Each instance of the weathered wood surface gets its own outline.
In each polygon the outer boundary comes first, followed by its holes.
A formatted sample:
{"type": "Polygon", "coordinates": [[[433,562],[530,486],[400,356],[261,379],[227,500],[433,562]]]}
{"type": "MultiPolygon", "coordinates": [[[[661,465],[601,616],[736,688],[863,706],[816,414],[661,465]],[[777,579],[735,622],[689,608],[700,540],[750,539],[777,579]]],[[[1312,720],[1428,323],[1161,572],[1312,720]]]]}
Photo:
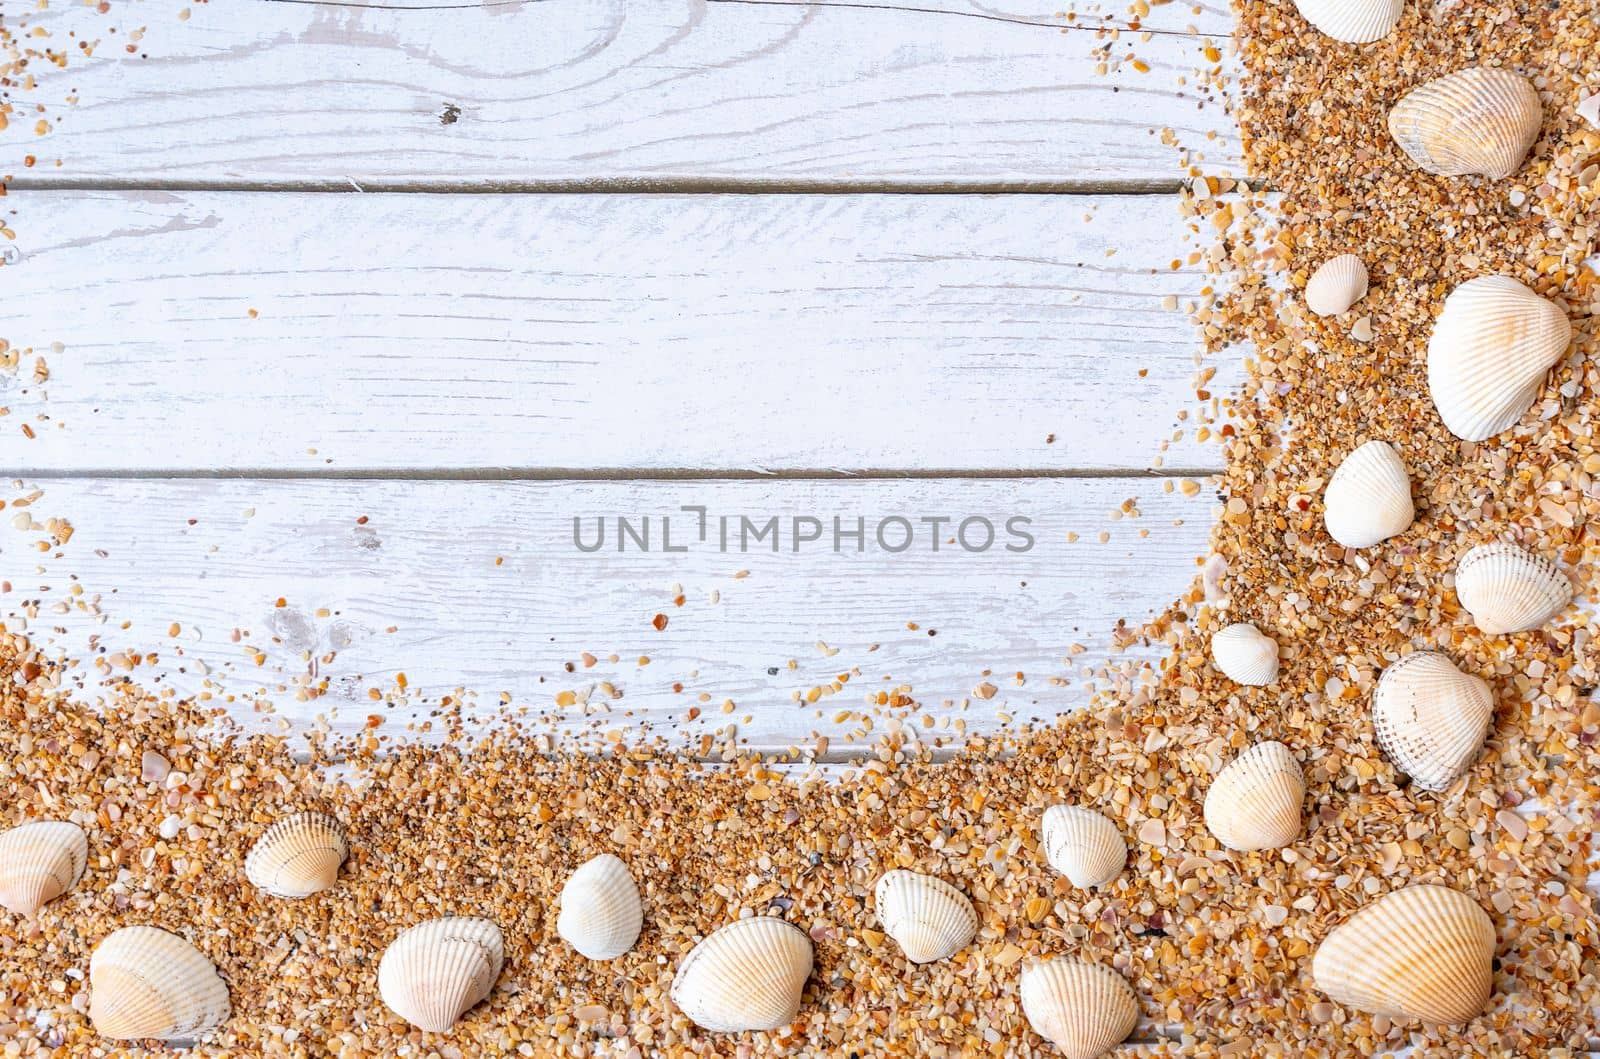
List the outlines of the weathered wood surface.
{"type": "MultiPolygon", "coordinates": [[[[1201,269],[1171,267],[1195,248],[1173,199],[1162,196],[331,195],[80,191],[13,193],[18,260],[4,269],[3,337],[45,354],[50,379],[0,375],[8,469],[15,473],[350,473],[768,471],[1118,472],[1219,466],[1216,442],[1197,443],[1196,390],[1198,338],[1182,307],[1207,281],[1201,269]]],[[[1207,389],[1226,394],[1241,372],[1233,357],[1207,389]]]]}
{"type": "MultiPolygon", "coordinates": [[[[1185,499],[1148,479],[660,482],[479,482],[70,479],[38,482],[44,496],[23,510],[38,522],[65,517],[76,529],[64,546],[39,553],[43,531],[0,530],[0,564],[12,586],[0,603],[12,625],[77,659],[154,652],[159,660],[132,671],[147,685],[203,690],[203,674],[235,696],[231,712],[248,722],[259,691],[296,725],[336,707],[339,728],[358,727],[377,712],[392,735],[458,687],[478,692],[479,716],[502,716],[500,694],[509,692],[513,710],[556,716],[565,730],[644,731],[692,742],[731,723],[748,746],[779,750],[829,734],[833,752],[864,748],[883,732],[888,712],[874,710],[872,736],[858,739],[867,696],[906,685],[923,708],[907,722],[928,737],[999,728],[1003,719],[1047,718],[1086,702],[1091,681],[1083,670],[1106,659],[1118,619],[1139,620],[1168,605],[1194,578],[1212,517],[1207,496],[1185,499]],[[572,545],[572,518],[581,515],[587,544],[599,515],[651,516],[651,552],[617,552],[613,523],[603,551],[583,554],[572,545]],[[896,555],[882,550],[874,529],[892,515],[910,520],[915,543],[896,555]],[[997,538],[987,552],[968,552],[954,539],[968,516],[989,518],[997,538]],[[833,517],[867,519],[866,551],[833,551],[833,517]],[[776,515],[782,537],[776,554],[766,539],[740,551],[739,515],[761,528],[776,515]],[[793,551],[791,518],[819,518],[824,539],[793,551]],[[849,683],[809,705],[793,700],[848,673],[849,683]],[[1006,530],[1007,518],[1028,516],[1032,549],[1006,530]],[[589,707],[556,708],[558,693],[586,689],[589,707]],[[409,688],[392,706],[369,700],[369,688],[392,697],[401,671],[409,688]],[[323,698],[297,703],[295,687],[326,684],[323,698]],[[924,517],[945,517],[936,554],[924,517]],[[661,551],[663,515],[672,517],[673,553],[661,551]],[[699,516],[683,505],[706,506],[708,538],[698,540],[699,516]],[[723,515],[732,517],[728,551],[719,545],[723,515]],[[1112,519],[1134,497],[1141,515],[1112,519]],[[985,681],[996,689],[988,700],[972,694],[985,681]]],[[[893,523],[885,539],[895,547],[906,531],[893,523]]],[[[976,548],[984,534],[974,522],[965,537],[976,548]]]]}
{"type": "Polygon", "coordinates": [[[1180,175],[1180,145],[1223,167],[1238,163],[1238,137],[1221,104],[1189,74],[1209,64],[1201,49],[1231,29],[1226,3],[1158,4],[1138,27],[1113,36],[1102,27],[1129,25],[1122,3],[1068,20],[1056,0],[824,2],[781,0],[555,0],[520,3],[427,0],[194,4],[187,0],[147,0],[124,8],[114,37],[93,5],[61,4],[6,15],[18,27],[50,33],[29,43],[73,53],[70,74],[51,79],[54,131],[49,137],[11,136],[6,168],[23,186],[88,181],[178,184],[478,186],[704,185],[1102,188],[1108,184],[1172,188],[1180,175]],[[93,60],[78,58],[73,30],[100,43],[93,60]],[[123,54],[124,41],[142,26],[136,56],[123,54]],[[42,165],[21,169],[24,152],[40,155],[42,165]],[[81,101],[67,107],[67,85],[81,101]]]}

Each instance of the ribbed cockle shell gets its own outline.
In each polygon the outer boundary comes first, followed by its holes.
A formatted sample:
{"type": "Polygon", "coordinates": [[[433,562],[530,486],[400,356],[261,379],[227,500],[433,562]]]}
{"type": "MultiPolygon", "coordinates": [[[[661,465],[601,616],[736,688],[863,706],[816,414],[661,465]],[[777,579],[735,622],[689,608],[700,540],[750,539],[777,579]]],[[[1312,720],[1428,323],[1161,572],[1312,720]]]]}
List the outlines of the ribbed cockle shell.
{"type": "Polygon", "coordinates": [[[1412,161],[1427,172],[1443,176],[1481,175],[1497,180],[1514,174],[1539,136],[1544,112],[1537,92],[1526,78],[1505,69],[1474,67],[1457,72],[1414,88],[1390,112],[1388,124],[1392,137],[1412,161]]]}
{"type": "Polygon", "coordinates": [[[88,853],[87,839],[81,828],[71,822],[33,821],[0,833],[0,904],[17,915],[32,916],[45,904],[74,886],[81,878],[86,868],[88,853]]]}
{"type": "Polygon", "coordinates": [[[245,864],[246,876],[253,885],[272,895],[288,898],[305,898],[335,885],[340,867],[348,855],[349,848],[344,829],[334,817],[318,812],[301,812],[281,819],[266,830],[251,849],[245,864]]]}
{"type": "Polygon", "coordinates": [[[1042,821],[1041,838],[1047,860],[1054,869],[1067,877],[1074,886],[1084,888],[1099,887],[1112,881],[1122,872],[1127,856],[1126,842],[1116,824],[1101,813],[1076,805],[1055,805],[1046,810],[1042,821]]]}
{"type": "Polygon", "coordinates": [[[1493,635],[1529,631],[1539,628],[1563,611],[1571,601],[1572,587],[1566,575],[1549,559],[1530,553],[1510,543],[1497,542],[1474,547],[1460,559],[1456,573],[1457,597],[1482,632],[1493,635]]]}
{"type": "Polygon", "coordinates": [[[1427,354],[1427,371],[1430,394],[1448,430],[1467,441],[1481,441],[1512,427],[1536,401],[1550,369],[1560,360],[1570,344],[1572,331],[1566,313],[1519,282],[1506,276],[1483,276],[1462,283],[1448,297],[1430,335],[1427,354]]]}
{"type": "Polygon", "coordinates": [[[91,957],[89,1019],[100,1036],[115,1040],[157,1039],[167,1041],[194,1039],[220,1027],[230,1015],[229,991],[211,961],[188,941],[167,931],[145,926],[117,929],[98,944],[91,957]]]}
{"type": "Polygon", "coordinates": [[[1344,43],[1363,44],[1375,42],[1389,35],[1400,20],[1404,7],[1404,0],[1295,0],[1295,6],[1306,20],[1325,35],[1344,43]]]}
{"type": "Polygon", "coordinates": [[[1414,519],[1409,477],[1405,466],[1396,451],[1385,441],[1373,440],[1364,444],[1345,457],[1330,480],[1324,494],[1325,524],[1331,537],[1346,548],[1367,548],[1404,531],[1414,519]]]}
{"type": "Polygon", "coordinates": [[[1280,742],[1264,742],[1247,748],[1218,773],[1207,792],[1202,811],[1208,829],[1224,846],[1240,852],[1279,848],[1291,844],[1299,834],[1305,787],[1303,774],[1291,751],[1280,742]]]}
{"type": "Polygon", "coordinates": [[[1304,294],[1306,306],[1318,316],[1335,316],[1348,310],[1366,295],[1369,281],[1368,272],[1360,258],[1353,254],[1344,254],[1331,259],[1318,268],[1309,279],[1304,294]]]}
{"type": "Polygon", "coordinates": [[[959,889],[936,877],[903,870],[892,870],[880,877],[875,888],[875,900],[878,914],[886,932],[898,943],[911,962],[922,963],[945,959],[969,944],[977,932],[978,918],[972,903],[959,889]]]}
{"type": "Polygon", "coordinates": [[[1122,976],[1110,968],[1065,956],[1027,964],[1020,975],[1020,997],[1024,1014],[1034,1031],[1052,1042],[1067,1059],[1096,1059],[1127,1038],[1138,1022],[1139,1006],[1132,989],[1122,976]]]}
{"type": "Polygon", "coordinates": [[[684,958],[670,988],[671,999],[695,1025],[714,1032],[770,1031],[791,1024],[797,1015],[813,959],[812,942],[803,930],[776,917],[751,917],[725,925],[702,940],[684,958]]]}
{"type": "Polygon", "coordinates": [[[1480,749],[1492,721],[1494,706],[1489,686],[1480,678],[1460,672],[1445,655],[1420,650],[1386,667],[1379,681],[1373,697],[1373,718],[1378,744],[1390,758],[1420,789],[1442,791],[1468,770],[1480,749]]]}
{"type": "Polygon", "coordinates": [[[1211,640],[1212,658],[1218,669],[1236,683],[1249,686],[1264,686],[1276,680],[1279,668],[1279,652],[1277,643],[1250,623],[1233,623],[1215,632],[1211,640]]]}
{"type": "Polygon", "coordinates": [[[505,956],[502,932],[491,920],[475,917],[443,917],[422,922],[400,933],[384,952],[378,967],[378,989],[385,1004],[396,1014],[418,1028],[435,1033],[448,1033],[464,1013],[489,996],[500,974],[505,956]]]}
{"type": "Polygon", "coordinates": [[[557,931],[575,950],[591,960],[611,960],[627,952],[638,938],[643,922],[642,907],[638,888],[625,863],[613,854],[602,854],[586,862],[569,877],[561,892],[557,931]]]}
{"type": "Polygon", "coordinates": [[[1491,918],[1477,903],[1457,891],[1439,885],[1415,885],[1390,893],[1356,912],[1324,939],[1313,957],[1312,974],[1318,987],[1339,1003],[1373,1015],[1414,1018],[1437,1024],[1457,1024],[1469,1021],[1485,1009],[1492,991],[1496,931],[1491,918]]]}

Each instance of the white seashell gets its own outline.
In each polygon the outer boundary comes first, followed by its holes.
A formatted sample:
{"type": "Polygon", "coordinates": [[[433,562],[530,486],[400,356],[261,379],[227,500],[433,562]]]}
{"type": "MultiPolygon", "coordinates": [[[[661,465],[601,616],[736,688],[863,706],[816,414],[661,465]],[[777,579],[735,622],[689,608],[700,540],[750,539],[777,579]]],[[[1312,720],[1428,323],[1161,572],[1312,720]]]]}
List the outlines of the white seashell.
{"type": "Polygon", "coordinates": [[[1494,704],[1489,686],[1478,677],[1460,672],[1445,655],[1420,650],[1386,667],[1374,693],[1372,713],[1379,748],[1422,790],[1442,791],[1468,770],[1480,749],[1493,719],[1494,704]]]}
{"type": "Polygon", "coordinates": [[[448,1033],[461,1016],[490,994],[505,962],[502,931],[491,920],[475,917],[445,917],[424,921],[400,933],[383,953],[378,970],[378,989],[385,1004],[396,1014],[418,1028],[435,1033],[448,1033]]]}
{"type": "Polygon", "coordinates": [[[1326,937],[1313,956],[1312,973],[1318,987],[1339,1003],[1378,1016],[1414,1018],[1436,1024],[1461,1024],[1483,1012],[1492,993],[1496,931],[1491,918],[1475,901],[1452,889],[1435,885],[1414,885],[1391,893],[1360,909],[1326,937]]]}
{"type": "Polygon", "coordinates": [[[1390,112],[1387,126],[1398,145],[1423,171],[1442,176],[1479,175],[1497,180],[1514,174],[1539,136],[1544,114],[1538,93],[1527,79],[1509,70],[1478,67],[1462,70],[1412,89],[1390,112]]]}
{"type": "Polygon", "coordinates": [[[875,888],[877,910],[886,932],[899,944],[909,960],[916,964],[946,959],[971,942],[977,931],[978,916],[971,902],[960,890],[938,878],[903,870],[892,870],[880,877],[875,888]]]}
{"type": "Polygon", "coordinates": [[[86,869],[88,853],[87,839],[81,828],[71,822],[33,821],[0,833],[0,904],[17,915],[32,916],[45,904],[77,884],[86,869]]]}
{"type": "Polygon", "coordinates": [[[1125,840],[1114,822],[1099,812],[1075,805],[1058,805],[1047,808],[1042,821],[1042,840],[1047,860],[1054,869],[1067,877],[1075,887],[1090,888],[1106,885],[1120,874],[1126,862],[1127,848],[1125,840]]]}
{"type": "Polygon", "coordinates": [[[266,830],[251,849],[245,864],[246,876],[253,885],[272,895],[287,898],[304,898],[332,887],[349,850],[344,830],[335,818],[319,812],[301,812],[281,819],[266,830]]]}
{"type": "Polygon", "coordinates": [[[228,990],[211,961],[188,941],[167,931],[145,926],[133,926],[117,930],[98,943],[91,957],[89,1018],[99,1035],[114,1040],[158,1039],[165,1041],[194,1039],[222,1026],[231,1012],[228,990]]]}
{"type": "Polygon", "coordinates": [[[631,950],[640,933],[643,920],[641,900],[637,886],[626,865],[614,855],[603,854],[586,862],[569,877],[561,892],[557,931],[578,953],[592,960],[611,960],[631,950]]]}
{"type": "Polygon", "coordinates": [[[1600,93],[1595,93],[1582,98],[1576,108],[1578,115],[1582,118],[1592,127],[1600,129],[1600,93]]]}
{"type": "Polygon", "coordinates": [[[796,926],[775,917],[751,917],[727,924],[702,940],[684,957],[670,989],[671,999],[693,1023],[713,1032],[769,1031],[791,1024],[798,1014],[805,983],[812,970],[813,950],[809,937],[796,926]]]}
{"type": "Polygon", "coordinates": [[[1212,658],[1217,668],[1236,683],[1249,686],[1264,686],[1276,680],[1279,668],[1279,652],[1277,643],[1248,623],[1233,623],[1213,634],[1211,641],[1212,658]]]}
{"type": "Polygon", "coordinates": [[[1353,254],[1344,254],[1327,261],[1312,274],[1305,289],[1304,297],[1307,307],[1318,316],[1335,316],[1348,310],[1367,294],[1369,280],[1368,273],[1360,258],[1353,254]]]}
{"type": "Polygon", "coordinates": [[[1225,846],[1238,852],[1279,848],[1291,844],[1299,834],[1305,787],[1303,774],[1291,751],[1280,742],[1264,742],[1245,749],[1216,776],[1206,794],[1202,812],[1208,829],[1225,846]]]}
{"type": "Polygon", "coordinates": [[[1493,543],[1474,547],[1461,558],[1456,569],[1456,593],[1462,605],[1472,616],[1477,627],[1486,634],[1495,635],[1536,630],[1564,610],[1571,601],[1573,588],[1567,578],[1553,562],[1508,543],[1493,543]]]}
{"type": "Polygon", "coordinates": [[[1346,548],[1367,548],[1404,531],[1413,522],[1414,512],[1407,469],[1396,452],[1386,441],[1374,440],[1364,444],[1346,456],[1332,476],[1324,494],[1325,524],[1331,537],[1346,548]]]}
{"type": "Polygon", "coordinates": [[[1550,369],[1561,359],[1571,341],[1572,328],[1564,311],[1515,280],[1502,276],[1483,276],[1464,282],[1449,295],[1429,338],[1427,364],[1430,393],[1443,421],[1454,435],[1468,441],[1482,441],[1515,425],[1537,399],[1550,369]]]}
{"type": "Polygon", "coordinates": [[[1023,1012],[1034,1031],[1052,1042],[1067,1059],[1096,1059],[1126,1039],[1138,1023],[1139,1009],[1137,999],[1127,981],[1113,969],[1066,956],[1028,964],[1021,972],[1019,990],[1023,1012]]]}
{"type": "Polygon", "coordinates": [[[1324,34],[1340,42],[1358,44],[1373,43],[1389,35],[1400,20],[1404,7],[1404,0],[1295,0],[1295,6],[1306,20],[1324,34]]]}

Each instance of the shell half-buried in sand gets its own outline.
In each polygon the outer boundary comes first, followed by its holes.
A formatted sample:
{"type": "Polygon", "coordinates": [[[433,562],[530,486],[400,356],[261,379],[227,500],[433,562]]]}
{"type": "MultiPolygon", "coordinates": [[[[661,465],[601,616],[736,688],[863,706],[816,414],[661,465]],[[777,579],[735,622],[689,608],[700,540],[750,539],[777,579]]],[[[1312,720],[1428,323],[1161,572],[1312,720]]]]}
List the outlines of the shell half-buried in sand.
{"type": "Polygon", "coordinates": [[[1132,989],[1124,977],[1107,967],[1065,956],[1026,964],[1021,972],[1019,991],[1024,1015],[1035,1032],[1049,1040],[1068,1059],[1097,1059],[1125,1040],[1138,1023],[1139,1007],[1132,989]]]}
{"type": "Polygon", "coordinates": [[[90,988],[89,1018],[97,1033],[111,1040],[153,1039],[171,1041],[196,1039],[223,1025],[231,1013],[228,990],[211,961],[188,941],[167,931],[145,926],[134,926],[117,930],[98,943],[91,957],[89,970],[90,988]]]}

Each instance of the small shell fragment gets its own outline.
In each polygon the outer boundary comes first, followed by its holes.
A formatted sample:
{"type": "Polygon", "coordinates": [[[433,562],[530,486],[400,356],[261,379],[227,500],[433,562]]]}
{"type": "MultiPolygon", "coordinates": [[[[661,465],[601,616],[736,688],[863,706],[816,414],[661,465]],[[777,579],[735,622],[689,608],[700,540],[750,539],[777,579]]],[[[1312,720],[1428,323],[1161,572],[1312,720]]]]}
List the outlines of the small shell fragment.
{"type": "Polygon", "coordinates": [[[1525,78],[1510,70],[1474,66],[1413,88],[1391,111],[1387,123],[1394,140],[1414,163],[1431,174],[1450,177],[1474,174],[1499,180],[1515,173],[1538,138],[1543,120],[1542,105],[1535,87],[1525,78]]]}
{"type": "Polygon", "coordinates": [[[116,930],[97,945],[90,960],[89,1020],[100,1035],[112,1040],[156,1039],[166,1041],[194,1039],[222,1026],[231,1012],[228,990],[211,961],[188,941],[164,930],[140,925],[116,930]]]}
{"type": "Polygon", "coordinates": [[[1462,557],[1456,569],[1456,593],[1462,605],[1472,616],[1477,627],[1486,634],[1496,635],[1537,630],[1564,610],[1571,601],[1572,587],[1566,575],[1549,559],[1526,551],[1513,544],[1497,542],[1474,547],[1462,557]]]}
{"type": "Polygon", "coordinates": [[[1055,805],[1046,810],[1043,817],[1041,839],[1047,860],[1054,869],[1067,877],[1075,887],[1090,888],[1107,885],[1121,873],[1127,858],[1126,842],[1116,824],[1100,812],[1074,805],[1055,805]]]}
{"type": "Polygon", "coordinates": [[[32,916],[44,905],[77,884],[85,871],[88,855],[87,837],[79,826],[70,822],[50,821],[33,821],[0,833],[0,904],[17,915],[32,916]]]}
{"type": "Polygon", "coordinates": [[[1256,744],[1243,751],[1215,777],[1204,799],[1203,814],[1207,828],[1224,846],[1237,851],[1253,851],[1278,848],[1291,844],[1299,834],[1305,789],[1304,776],[1290,749],[1276,741],[1256,744]]]}
{"type": "Polygon", "coordinates": [[[334,817],[318,812],[300,812],[279,820],[265,831],[247,856],[245,868],[247,878],[256,887],[275,896],[294,899],[305,898],[332,887],[336,882],[340,867],[348,856],[349,848],[344,829],[334,817]]]}
{"type": "Polygon", "coordinates": [[[638,888],[625,863],[613,854],[602,854],[586,862],[569,877],[561,892],[557,931],[574,949],[590,960],[611,960],[632,949],[642,928],[643,914],[638,888]]]}
{"type": "Polygon", "coordinates": [[[1027,964],[1021,972],[1019,990],[1023,1011],[1033,1031],[1052,1042],[1067,1059],[1097,1059],[1125,1040],[1137,1025],[1139,1013],[1138,1001],[1126,979],[1110,968],[1068,957],[1059,957],[1027,964]]]}
{"type": "Polygon", "coordinates": [[[1595,93],[1586,96],[1579,101],[1576,110],[1579,116],[1587,122],[1593,128],[1600,129],[1600,93],[1595,93]]]}
{"type": "Polygon", "coordinates": [[[1367,295],[1369,281],[1368,272],[1360,258],[1353,254],[1344,254],[1328,260],[1312,274],[1305,289],[1304,299],[1308,308],[1318,316],[1335,316],[1348,310],[1367,295]]]}
{"type": "Polygon", "coordinates": [[[1415,519],[1409,476],[1400,456],[1386,441],[1374,440],[1364,444],[1345,457],[1330,479],[1324,494],[1326,528],[1335,541],[1348,548],[1367,548],[1404,531],[1415,519]]]}
{"type": "Polygon", "coordinates": [[[1468,770],[1479,751],[1493,719],[1494,705],[1490,688],[1481,678],[1460,672],[1446,656],[1435,652],[1417,651],[1386,667],[1373,695],[1373,720],[1379,748],[1422,790],[1443,791],[1468,770]]]}
{"type": "Polygon", "coordinates": [[[939,878],[903,870],[892,870],[880,877],[874,890],[877,910],[886,932],[900,945],[909,960],[916,964],[946,959],[971,942],[977,931],[978,916],[970,900],[958,889],[939,878]]]}
{"type": "Polygon", "coordinates": [[[498,926],[485,918],[456,916],[427,920],[400,933],[383,953],[378,970],[379,994],[391,1011],[418,1028],[435,1033],[448,1033],[463,1014],[490,995],[504,963],[504,938],[498,926]]]}
{"type": "Polygon", "coordinates": [[[1248,686],[1266,686],[1276,679],[1279,669],[1279,650],[1276,641],[1262,633],[1252,624],[1240,622],[1229,625],[1213,634],[1211,641],[1212,658],[1217,668],[1236,683],[1248,686]]]}
{"type": "Polygon", "coordinates": [[[1398,23],[1403,13],[1405,0],[1295,0],[1295,7],[1309,23],[1330,38],[1344,43],[1363,44],[1376,42],[1389,35],[1398,23]]]}
{"type": "Polygon", "coordinates": [[[796,1018],[813,961],[812,943],[803,930],[777,917],[758,916],[734,921],[709,934],[684,957],[669,991],[672,1000],[694,1024],[713,1032],[770,1031],[789,1024],[796,1018]]]}

